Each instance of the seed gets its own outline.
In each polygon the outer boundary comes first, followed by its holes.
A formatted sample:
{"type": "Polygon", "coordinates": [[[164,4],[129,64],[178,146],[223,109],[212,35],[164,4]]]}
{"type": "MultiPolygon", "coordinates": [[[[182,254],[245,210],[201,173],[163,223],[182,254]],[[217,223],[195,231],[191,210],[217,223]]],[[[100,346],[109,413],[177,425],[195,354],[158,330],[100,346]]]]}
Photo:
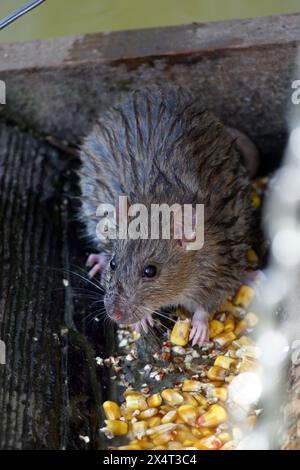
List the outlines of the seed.
{"type": "Polygon", "coordinates": [[[158,414],[158,409],[156,408],[149,408],[144,411],[141,412],[138,416],[138,418],[142,420],[144,419],[148,419],[158,414]]]}
{"type": "Polygon", "coordinates": [[[116,403],[112,401],[106,401],[103,403],[103,407],[106,417],[110,420],[118,420],[121,416],[121,412],[120,408],[117,403],[116,403]]]}
{"type": "Polygon", "coordinates": [[[218,344],[218,346],[223,347],[231,342],[236,339],[236,335],[231,331],[232,332],[224,332],[214,338],[214,342],[218,344]]]}
{"type": "Polygon", "coordinates": [[[215,404],[211,405],[207,412],[198,418],[197,422],[200,427],[204,426],[205,427],[215,427],[222,423],[226,421],[228,416],[226,411],[221,405],[215,404]]]}
{"type": "Polygon", "coordinates": [[[249,249],[247,252],[247,260],[251,263],[258,263],[259,259],[257,254],[254,249],[249,249]]]}
{"type": "Polygon", "coordinates": [[[235,328],[235,322],[234,317],[232,313],[229,313],[227,317],[224,326],[224,330],[227,332],[233,331],[235,328]]]}
{"type": "Polygon", "coordinates": [[[195,443],[196,448],[200,450],[217,450],[221,448],[222,446],[222,441],[217,437],[213,435],[211,436],[205,437],[199,440],[195,443]]]}
{"type": "Polygon", "coordinates": [[[178,320],[175,324],[172,330],[170,337],[170,341],[174,344],[178,346],[185,346],[188,342],[189,338],[189,334],[191,325],[191,321],[188,319],[184,319],[186,320],[178,320]]]}
{"type": "Polygon", "coordinates": [[[209,324],[209,334],[210,338],[213,338],[223,332],[224,328],[224,324],[217,320],[211,320],[209,324]]]}
{"type": "Polygon", "coordinates": [[[207,377],[211,380],[221,380],[221,381],[225,380],[226,374],[226,370],[220,367],[216,366],[212,366],[208,371],[207,373],[207,377]]]}
{"type": "Polygon", "coordinates": [[[128,431],[128,425],[126,422],[117,420],[112,420],[108,419],[110,420],[105,420],[106,427],[106,431],[113,434],[115,436],[119,436],[126,435],[128,431]]]}
{"type": "Polygon", "coordinates": [[[151,395],[147,400],[148,406],[151,408],[155,408],[160,406],[162,402],[162,398],[160,394],[158,393],[151,395]]]}
{"type": "Polygon", "coordinates": [[[146,410],[148,406],[146,401],[144,397],[140,394],[131,394],[127,396],[126,397],[126,405],[129,411],[130,410],[138,410],[142,411],[146,410]]]}
{"type": "Polygon", "coordinates": [[[184,380],[182,388],[183,393],[184,392],[196,392],[200,391],[202,386],[201,382],[200,382],[196,380],[184,380]]]}
{"type": "Polygon", "coordinates": [[[176,410],[169,410],[171,411],[167,412],[161,420],[162,425],[163,424],[167,423],[174,422],[176,418],[177,412],[176,410]]]}
{"type": "Polygon", "coordinates": [[[181,405],[178,409],[178,414],[181,419],[186,423],[190,425],[194,425],[199,414],[197,407],[193,406],[194,405],[184,404],[186,405],[181,405]]]}
{"type": "Polygon", "coordinates": [[[138,438],[140,438],[144,436],[146,432],[148,425],[149,424],[145,421],[138,421],[134,423],[132,423],[132,431],[134,436],[138,438]]]}
{"type": "Polygon", "coordinates": [[[162,391],[161,395],[162,397],[168,404],[173,405],[179,405],[183,403],[184,402],[184,398],[183,397],[180,393],[173,389],[166,389],[162,391]]]}
{"type": "Polygon", "coordinates": [[[212,393],[213,397],[214,397],[224,402],[226,401],[228,397],[228,393],[226,388],[224,387],[215,387],[214,389],[213,387],[212,393]]]}
{"type": "Polygon", "coordinates": [[[244,308],[248,307],[249,305],[252,301],[255,295],[255,290],[249,286],[245,285],[242,285],[238,291],[236,295],[234,300],[236,305],[240,306],[244,308]]]}
{"type": "Polygon", "coordinates": [[[236,363],[236,360],[233,359],[229,357],[220,355],[222,356],[220,356],[217,357],[214,363],[214,366],[216,366],[220,367],[224,369],[230,369],[232,365],[236,363]]]}

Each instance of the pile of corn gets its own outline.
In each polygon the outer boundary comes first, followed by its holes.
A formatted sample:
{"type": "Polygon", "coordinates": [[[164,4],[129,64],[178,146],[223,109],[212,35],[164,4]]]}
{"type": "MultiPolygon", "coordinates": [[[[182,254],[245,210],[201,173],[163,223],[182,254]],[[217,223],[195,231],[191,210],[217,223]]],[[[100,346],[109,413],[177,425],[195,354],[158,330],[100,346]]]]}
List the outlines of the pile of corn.
{"type": "MultiPolygon", "coordinates": [[[[108,400],[102,405],[106,416],[105,426],[102,430],[110,438],[117,436],[126,436],[128,441],[126,445],[116,447],[121,450],[178,450],[182,449],[209,450],[231,450],[237,447],[244,434],[254,427],[258,413],[253,404],[236,404],[229,393],[231,385],[237,377],[249,372],[260,375],[261,368],[257,360],[260,354],[259,348],[249,336],[258,321],[258,316],[248,309],[255,295],[254,288],[243,284],[234,298],[225,302],[210,322],[210,343],[202,352],[208,359],[202,375],[192,375],[180,383],[175,383],[173,388],[166,388],[153,394],[128,388],[124,395],[125,401],[120,405],[108,400]]],[[[169,341],[175,349],[187,347],[191,324],[190,320],[179,317],[170,335],[169,341]]]]}

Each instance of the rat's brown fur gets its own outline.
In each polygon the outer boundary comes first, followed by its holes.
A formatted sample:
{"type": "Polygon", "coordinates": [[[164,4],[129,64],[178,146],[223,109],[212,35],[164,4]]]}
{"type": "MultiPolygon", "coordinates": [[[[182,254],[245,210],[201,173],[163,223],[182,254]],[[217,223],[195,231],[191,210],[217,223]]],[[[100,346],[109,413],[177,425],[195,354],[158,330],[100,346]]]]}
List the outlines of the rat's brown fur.
{"type": "Polygon", "coordinates": [[[122,321],[130,323],[140,319],[151,310],[171,305],[184,305],[192,311],[200,305],[208,312],[213,312],[228,294],[232,294],[242,280],[246,270],[246,250],[249,244],[250,224],[252,215],[249,178],[233,140],[224,126],[184,89],[169,87],[162,89],[155,87],[143,91],[135,92],[127,102],[116,105],[99,118],[92,132],[85,140],[82,151],[82,166],[80,172],[80,182],[82,194],[82,209],[81,214],[89,235],[100,251],[106,251],[116,258],[117,268],[113,273],[107,266],[103,277],[106,289],[105,303],[108,310],[118,307],[123,312],[122,321]],[[175,240],[118,240],[104,244],[96,236],[96,224],[100,221],[96,216],[96,209],[100,203],[115,203],[119,195],[128,195],[129,205],[138,202],[148,206],[152,203],[203,203],[205,207],[205,234],[204,247],[197,251],[184,251],[175,240]],[[142,278],[143,267],[148,264],[156,264],[159,274],[153,279],[142,278]]]}

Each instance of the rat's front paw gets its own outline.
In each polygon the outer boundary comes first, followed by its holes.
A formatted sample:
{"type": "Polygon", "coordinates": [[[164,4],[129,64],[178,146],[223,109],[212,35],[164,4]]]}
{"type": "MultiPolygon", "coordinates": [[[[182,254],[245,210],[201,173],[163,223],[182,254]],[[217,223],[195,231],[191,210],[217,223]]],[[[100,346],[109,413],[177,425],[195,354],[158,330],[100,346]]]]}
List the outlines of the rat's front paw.
{"type": "Polygon", "coordinates": [[[201,310],[197,310],[194,314],[192,320],[192,329],[191,329],[189,338],[192,343],[193,346],[197,344],[200,346],[205,342],[209,340],[209,333],[208,316],[205,312],[201,310]]]}
{"type": "Polygon", "coordinates": [[[150,313],[139,322],[135,323],[135,331],[140,334],[142,329],[146,334],[148,332],[149,326],[152,327],[154,326],[154,322],[152,316],[152,314],[150,313]]]}
{"type": "Polygon", "coordinates": [[[93,254],[89,255],[88,260],[87,258],[86,266],[92,268],[89,272],[88,274],[90,278],[94,277],[97,273],[101,273],[103,270],[107,263],[107,257],[104,253],[100,253],[98,254],[93,254]]]}

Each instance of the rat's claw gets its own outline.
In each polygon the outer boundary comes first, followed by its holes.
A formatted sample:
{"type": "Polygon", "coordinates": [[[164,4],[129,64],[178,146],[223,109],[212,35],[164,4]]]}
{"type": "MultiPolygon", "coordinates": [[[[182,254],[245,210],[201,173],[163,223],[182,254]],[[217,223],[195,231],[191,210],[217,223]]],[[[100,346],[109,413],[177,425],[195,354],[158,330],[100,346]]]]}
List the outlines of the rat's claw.
{"type": "Polygon", "coordinates": [[[209,333],[208,318],[206,314],[204,312],[196,311],[193,317],[192,323],[192,327],[189,338],[192,342],[192,346],[196,345],[197,344],[200,346],[209,339],[209,333]]]}
{"type": "Polygon", "coordinates": [[[88,258],[86,264],[87,267],[92,267],[88,274],[90,278],[94,277],[97,273],[101,273],[106,265],[107,263],[107,258],[105,254],[101,253],[99,254],[90,254],[88,258]]]}

